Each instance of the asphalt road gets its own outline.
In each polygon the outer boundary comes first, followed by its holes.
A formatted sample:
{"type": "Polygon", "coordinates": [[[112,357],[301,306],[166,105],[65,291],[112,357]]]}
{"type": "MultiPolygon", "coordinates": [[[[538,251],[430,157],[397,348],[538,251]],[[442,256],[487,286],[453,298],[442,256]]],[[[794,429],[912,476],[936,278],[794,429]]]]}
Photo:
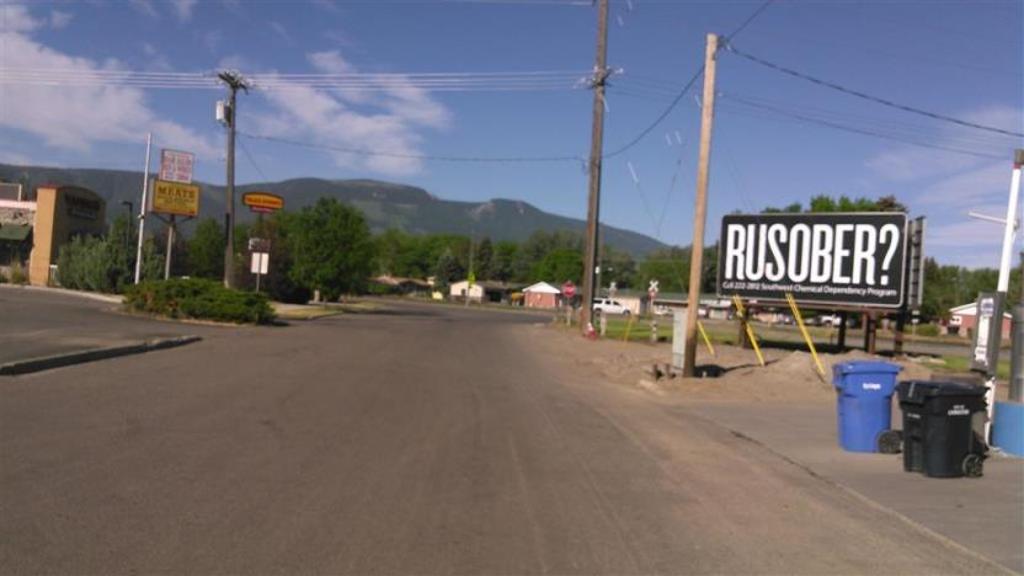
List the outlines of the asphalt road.
{"type": "Polygon", "coordinates": [[[707,421],[659,405],[643,393],[601,382],[572,363],[542,354],[545,332],[528,316],[407,305],[388,313],[337,316],[283,328],[258,328],[211,333],[204,341],[187,347],[0,380],[0,573],[389,574],[921,573],[994,573],[999,568],[707,421]]]}
{"type": "Polygon", "coordinates": [[[13,361],[97,348],[137,343],[146,340],[191,334],[201,335],[226,329],[218,327],[158,321],[121,313],[119,304],[91,299],[81,296],[27,288],[5,286],[0,289],[0,364],[13,361]]]}

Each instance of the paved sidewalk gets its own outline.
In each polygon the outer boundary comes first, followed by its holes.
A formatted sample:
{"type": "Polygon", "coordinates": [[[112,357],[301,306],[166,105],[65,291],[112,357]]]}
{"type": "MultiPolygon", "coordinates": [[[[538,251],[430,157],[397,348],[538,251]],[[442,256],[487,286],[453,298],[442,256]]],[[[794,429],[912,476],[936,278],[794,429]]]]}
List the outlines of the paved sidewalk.
{"type": "MultiPolygon", "coordinates": [[[[745,436],[816,474],[845,487],[1015,571],[1024,573],[1024,469],[1024,460],[998,456],[987,458],[983,476],[979,479],[936,479],[902,471],[902,455],[869,454],[845,452],[837,444],[835,404],[822,402],[798,404],[774,403],[731,403],[687,402],[686,409],[745,436]]],[[[899,429],[901,416],[894,402],[893,427],[899,429]]]]}

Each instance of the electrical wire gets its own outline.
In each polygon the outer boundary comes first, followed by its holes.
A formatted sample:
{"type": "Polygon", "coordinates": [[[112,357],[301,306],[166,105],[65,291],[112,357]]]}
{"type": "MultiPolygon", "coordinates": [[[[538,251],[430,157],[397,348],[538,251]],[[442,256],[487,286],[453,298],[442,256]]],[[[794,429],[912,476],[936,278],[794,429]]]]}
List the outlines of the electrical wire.
{"type": "MultiPolygon", "coordinates": [[[[925,142],[901,135],[889,134],[874,130],[843,124],[769,106],[750,102],[741,102],[747,106],[769,112],[775,115],[788,118],[810,124],[816,124],[839,130],[882,139],[895,141],[920,147],[934,149],[988,159],[1003,159],[1005,155],[990,154],[977,151],[925,142]]],[[[764,118],[764,115],[753,115],[739,111],[740,115],[752,116],[758,118],[764,118]]],[[[737,113],[737,111],[724,108],[723,113],[737,113]]],[[[740,102],[734,98],[734,101],[740,102]]]]}
{"type": "Polygon", "coordinates": [[[244,154],[247,158],[249,162],[259,175],[263,178],[263,182],[270,182],[270,180],[256,162],[253,156],[245,145],[244,140],[237,140],[238,143],[244,154]]]}
{"type": "MultiPolygon", "coordinates": [[[[582,71],[525,71],[519,72],[382,73],[312,74],[257,74],[245,78],[252,88],[266,90],[312,89],[356,89],[368,92],[419,89],[434,91],[481,91],[576,90],[582,87],[581,80],[587,73],[582,71]]],[[[208,72],[147,72],[123,70],[98,70],[44,69],[1,67],[0,72],[0,84],[24,84],[29,85],[118,87],[162,89],[221,89],[222,85],[216,74],[208,72]]]]}
{"type": "MultiPolygon", "coordinates": [[[[630,140],[603,156],[605,158],[615,157],[627,151],[638,144],[669,116],[686,94],[703,74],[705,68],[703,63],[699,68],[682,87],[667,107],[646,127],[630,140]]],[[[731,33],[725,39],[735,38],[754,22],[775,0],[766,0],[731,33]]]]}
{"type": "Polygon", "coordinates": [[[1024,137],[1024,132],[1017,132],[981,124],[925,110],[872,95],[800,72],[739,50],[730,43],[726,43],[726,50],[736,55],[765,67],[800,79],[856,97],[892,108],[937,120],[943,121],[974,129],[1016,137],[1024,137]]]}
{"type": "Polygon", "coordinates": [[[585,164],[583,156],[462,156],[395,153],[363,149],[352,148],[293,140],[266,135],[249,134],[240,131],[236,133],[246,138],[273,142],[311,149],[324,150],[358,156],[375,157],[382,157],[458,163],[550,163],[569,162],[585,164]]]}

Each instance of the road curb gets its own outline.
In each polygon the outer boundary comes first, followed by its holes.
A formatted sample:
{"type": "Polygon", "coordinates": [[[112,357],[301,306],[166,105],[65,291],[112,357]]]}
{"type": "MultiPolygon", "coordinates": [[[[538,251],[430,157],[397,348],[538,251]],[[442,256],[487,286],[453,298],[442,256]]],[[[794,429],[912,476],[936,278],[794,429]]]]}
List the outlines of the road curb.
{"type": "Polygon", "coordinates": [[[49,287],[26,285],[0,284],[0,288],[46,293],[86,299],[111,304],[123,304],[123,296],[117,295],[49,287]]]}
{"type": "Polygon", "coordinates": [[[23,360],[0,364],[0,376],[9,376],[25,374],[66,366],[85,363],[122,356],[138,354],[186,345],[201,340],[200,336],[189,335],[177,337],[156,339],[133,344],[91,349],[23,360]]]}

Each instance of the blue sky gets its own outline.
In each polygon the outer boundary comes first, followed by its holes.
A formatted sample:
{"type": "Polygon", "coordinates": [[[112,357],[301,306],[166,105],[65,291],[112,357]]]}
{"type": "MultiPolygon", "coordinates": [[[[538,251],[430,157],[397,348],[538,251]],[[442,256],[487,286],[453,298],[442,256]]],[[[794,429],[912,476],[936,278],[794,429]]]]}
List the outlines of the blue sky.
{"type": "MultiPolygon", "coordinates": [[[[442,1],[91,0],[23,2],[0,0],[0,67],[10,69],[189,73],[234,68],[251,75],[334,73],[399,74],[396,87],[369,92],[314,89],[262,89],[240,96],[239,129],[248,134],[409,156],[586,156],[590,144],[591,92],[573,84],[592,69],[597,11],[586,2],[556,0],[442,1]],[[559,90],[435,92],[402,80],[401,74],[517,72],[564,71],[559,90]]],[[[928,252],[943,262],[976,266],[997,264],[1001,228],[966,218],[970,208],[1004,216],[1013,151],[1022,141],[892,110],[768,70],[731,53],[719,58],[708,241],[714,241],[722,214],[806,200],[818,193],[876,196],[892,194],[929,219],[928,252]],[[887,136],[879,139],[797,119],[795,113],[887,136]],[[914,146],[893,137],[961,152],[914,146]]],[[[1019,132],[1024,124],[1024,2],[779,1],[771,5],[734,43],[740,50],[836,83],[930,111],[1019,132]]],[[[141,169],[146,131],[153,131],[156,145],[197,152],[197,179],[223,183],[223,130],[212,117],[219,90],[24,85],[0,82],[0,161],[49,165],[141,169]]],[[[615,150],[649,125],[702,63],[706,32],[729,33],[762,3],[758,1],[612,0],[608,63],[617,70],[609,90],[605,150],[615,150]]],[[[237,161],[239,182],[306,176],[383,179],[417,185],[444,199],[478,201],[499,197],[521,199],[555,213],[584,218],[587,180],[581,163],[458,163],[389,156],[357,156],[242,137],[237,161]]],[[[692,93],[638,145],[605,162],[602,221],[685,245],[690,241],[700,107],[692,93]]]]}

